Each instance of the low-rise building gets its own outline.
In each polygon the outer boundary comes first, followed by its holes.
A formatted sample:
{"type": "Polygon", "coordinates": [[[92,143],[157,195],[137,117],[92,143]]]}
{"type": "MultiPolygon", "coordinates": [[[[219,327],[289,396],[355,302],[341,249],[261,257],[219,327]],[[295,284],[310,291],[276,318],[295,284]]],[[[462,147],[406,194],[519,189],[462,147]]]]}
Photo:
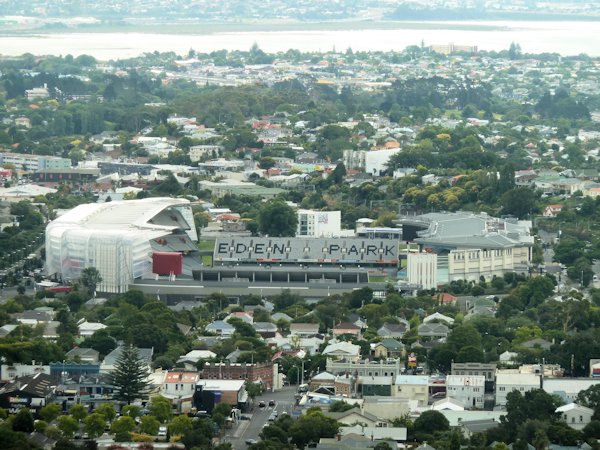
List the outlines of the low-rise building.
{"type": "Polygon", "coordinates": [[[425,406],[428,404],[429,394],[428,396],[429,376],[411,375],[398,375],[395,379],[395,388],[393,396],[407,402],[412,401],[416,401],[419,406],[425,406]]]}
{"type": "Polygon", "coordinates": [[[483,376],[473,376],[449,375],[446,379],[448,397],[456,399],[463,403],[467,409],[473,408],[482,409],[484,405],[485,377],[483,376]]]}
{"type": "Polygon", "coordinates": [[[505,406],[507,402],[507,395],[513,391],[518,391],[522,394],[531,390],[540,389],[540,375],[533,373],[503,373],[499,371],[496,375],[496,395],[495,402],[496,406],[505,406]]]}
{"type": "Polygon", "coordinates": [[[581,430],[590,423],[594,414],[594,410],[590,408],[573,403],[570,403],[559,407],[555,410],[567,424],[567,425],[576,430],[581,430]]]}

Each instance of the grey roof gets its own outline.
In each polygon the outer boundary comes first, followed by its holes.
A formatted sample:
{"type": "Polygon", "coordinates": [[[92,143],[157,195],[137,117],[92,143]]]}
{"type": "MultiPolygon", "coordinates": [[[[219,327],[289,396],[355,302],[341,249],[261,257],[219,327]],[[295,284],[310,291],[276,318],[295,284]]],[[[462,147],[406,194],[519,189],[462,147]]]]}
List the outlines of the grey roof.
{"type": "Polygon", "coordinates": [[[499,423],[493,420],[487,419],[480,419],[482,420],[464,421],[462,422],[462,426],[467,429],[472,433],[476,433],[483,432],[495,427],[499,426],[499,423]]]}
{"type": "Polygon", "coordinates": [[[449,328],[443,324],[437,323],[425,323],[418,326],[418,335],[420,336],[443,335],[447,335],[449,331],[449,328]]]}
{"type": "Polygon", "coordinates": [[[55,384],[56,386],[56,380],[48,374],[38,373],[34,375],[21,377],[19,379],[7,384],[0,389],[0,394],[23,393],[40,398],[46,398],[51,392],[55,384]]]}
{"type": "Polygon", "coordinates": [[[91,348],[85,348],[77,347],[72,349],[64,355],[69,359],[73,359],[77,357],[81,358],[83,357],[90,358],[94,358],[97,360],[99,356],[99,352],[91,348]]]}
{"type": "Polygon", "coordinates": [[[254,329],[258,332],[273,332],[277,331],[277,326],[274,324],[270,322],[257,322],[253,324],[254,329]]]}
{"type": "Polygon", "coordinates": [[[454,247],[485,248],[508,248],[518,246],[533,245],[533,238],[530,234],[531,222],[496,218],[483,214],[476,214],[464,212],[456,212],[454,213],[431,213],[409,218],[401,218],[399,222],[406,223],[419,224],[428,228],[419,232],[419,237],[414,240],[422,244],[439,245],[454,247]]]}
{"type": "MultiPolygon", "coordinates": [[[[105,357],[104,362],[105,365],[114,365],[121,355],[122,350],[123,346],[119,346],[116,348],[105,357]]],[[[138,348],[139,357],[149,365],[151,364],[152,360],[153,352],[153,348],[138,348]]]]}
{"type": "Polygon", "coordinates": [[[276,322],[283,319],[284,320],[290,322],[293,320],[290,316],[284,313],[280,312],[279,312],[272,315],[271,318],[276,322]]]}

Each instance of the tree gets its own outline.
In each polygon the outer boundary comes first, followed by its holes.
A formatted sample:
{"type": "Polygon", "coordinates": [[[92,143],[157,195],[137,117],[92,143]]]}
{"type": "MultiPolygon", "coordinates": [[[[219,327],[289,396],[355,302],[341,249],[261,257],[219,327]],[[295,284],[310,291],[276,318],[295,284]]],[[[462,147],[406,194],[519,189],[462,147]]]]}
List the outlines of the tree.
{"type": "Polygon", "coordinates": [[[94,267],[87,267],[81,272],[80,281],[83,286],[87,289],[90,295],[95,295],[97,285],[102,282],[102,278],[99,271],[94,267]]]}
{"type": "Polygon", "coordinates": [[[310,408],[307,413],[294,422],[289,431],[291,442],[300,448],[304,448],[308,444],[312,442],[319,442],[320,438],[325,437],[334,437],[339,428],[339,424],[333,419],[325,416],[317,406],[316,408],[310,408]]]}
{"type": "Polygon", "coordinates": [[[56,419],[61,413],[61,408],[59,404],[55,403],[50,403],[40,409],[39,414],[42,419],[49,423],[56,419]]]}
{"type": "Polygon", "coordinates": [[[169,425],[169,432],[171,436],[180,436],[192,431],[193,427],[191,418],[185,415],[179,415],[173,419],[169,425]]]}
{"type": "Polygon", "coordinates": [[[31,433],[34,429],[34,420],[32,414],[28,408],[21,408],[17,413],[14,418],[12,422],[12,428],[14,431],[18,431],[27,433],[31,433]]]}
{"type": "Polygon", "coordinates": [[[268,203],[261,208],[258,215],[258,219],[259,231],[263,234],[273,237],[292,237],[296,234],[298,219],[296,211],[290,206],[281,200],[276,200],[268,203]]]}
{"type": "Polygon", "coordinates": [[[131,440],[131,433],[135,428],[136,425],[134,419],[128,416],[122,416],[115,420],[111,426],[111,430],[115,435],[115,440],[118,442],[123,442],[131,440]]]}
{"type": "Polygon", "coordinates": [[[422,413],[414,422],[414,427],[415,433],[433,434],[434,432],[441,431],[445,431],[449,430],[449,423],[443,414],[438,411],[430,410],[422,413]]]}
{"type": "Polygon", "coordinates": [[[58,428],[62,433],[65,437],[70,438],[79,430],[79,425],[76,419],[67,415],[63,415],[58,418],[58,428]]]}
{"type": "Polygon", "coordinates": [[[121,353],[115,364],[115,367],[110,378],[111,382],[115,388],[115,399],[127,402],[128,406],[133,401],[145,395],[148,387],[148,369],[144,360],[140,357],[138,349],[131,344],[126,344],[122,346],[121,353]]]}
{"type": "Polygon", "coordinates": [[[532,189],[524,187],[516,187],[505,192],[501,198],[502,210],[503,214],[514,215],[520,219],[524,219],[537,210],[536,195],[532,189]]]}
{"type": "Polygon", "coordinates": [[[151,415],[155,417],[162,423],[167,422],[172,416],[172,408],[171,401],[164,397],[160,396],[156,396],[151,399],[149,410],[151,415]]]}
{"type": "Polygon", "coordinates": [[[116,412],[113,405],[110,403],[104,403],[95,409],[95,412],[103,415],[106,421],[112,422],[112,421],[116,416],[116,412]]]}
{"type": "Polygon", "coordinates": [[[69,413],[73,418],[79,422],[85,418],[87,414],[87,410],[86,407],[81,404],[74,404],[68,409],[69,413]]]}
{"type": "Polygon", "coordinates": [[[84,419],[84,431],[93,439],[102,435],[104,431],[106,420],[105,416],[97,412],[91,414],[84,419]]]}
{"type": "Polygon", "coordinates": [[[141,418],[140,429],[141,432],[146,434],[153,435],[157,435],[160,427],[160,422],[154,416],[150,415],[146,415],[141,418]]]}

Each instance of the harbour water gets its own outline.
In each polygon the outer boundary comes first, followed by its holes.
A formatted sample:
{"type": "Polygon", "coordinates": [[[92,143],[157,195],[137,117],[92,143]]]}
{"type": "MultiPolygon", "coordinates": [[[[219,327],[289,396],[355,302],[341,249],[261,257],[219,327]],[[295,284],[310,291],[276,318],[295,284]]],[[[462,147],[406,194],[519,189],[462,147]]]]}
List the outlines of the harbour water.
{"type": "Polygon", "coordinates": [[[487,21],[483,22],[423,22],[421,26],[411,23],[411,27],[403,27],[401,22],[396,29],[378,29],[376,23],[371,23],[367,27],[355,30],[328,30],[325,23],[322,30],[312,25],[311,30],[301,31],[265,31],[219,32],[200,34],[113,32],[75,32],[0,36],[0,55],[12,56],[30,53],[36,55],[72,55],[89,54],[101,60],[117,59],[137,56],[143,53],[172,51],[184,55],[191,49],[201,52],[208,52],[221,49],[234,50],[247,50],[255,43],[265,52],[281,52],[291,48],[303,51],[329,51],[333,49],[340,51],[351,48],[355,51],[378,51],[401,50],[410,45],[441,45],[450,44],[476,46],[481,50],[506,50],[512,42],[519,43],[525,53],[538,53],[549,52],[570,55],[585,53],[591,56],[600,56],[600,22],[503,22],[487,21]]]}

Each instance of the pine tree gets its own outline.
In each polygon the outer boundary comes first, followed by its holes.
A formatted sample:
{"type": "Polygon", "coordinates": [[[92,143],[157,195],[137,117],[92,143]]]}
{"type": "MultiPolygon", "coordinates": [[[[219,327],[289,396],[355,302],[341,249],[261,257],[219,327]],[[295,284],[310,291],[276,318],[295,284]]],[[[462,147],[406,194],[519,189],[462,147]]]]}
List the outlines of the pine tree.
{"type": "Polygon", "coordinates": [[[111,375],[111,382],[115,389],[114,393],[115,399],[124,401],[128,404],[146,394],[148,386],[148,369],[146,364],[140,356],[138,348],[129,343],[122,346],[121,353],[115,364],[115,368],[111,375]]]}

